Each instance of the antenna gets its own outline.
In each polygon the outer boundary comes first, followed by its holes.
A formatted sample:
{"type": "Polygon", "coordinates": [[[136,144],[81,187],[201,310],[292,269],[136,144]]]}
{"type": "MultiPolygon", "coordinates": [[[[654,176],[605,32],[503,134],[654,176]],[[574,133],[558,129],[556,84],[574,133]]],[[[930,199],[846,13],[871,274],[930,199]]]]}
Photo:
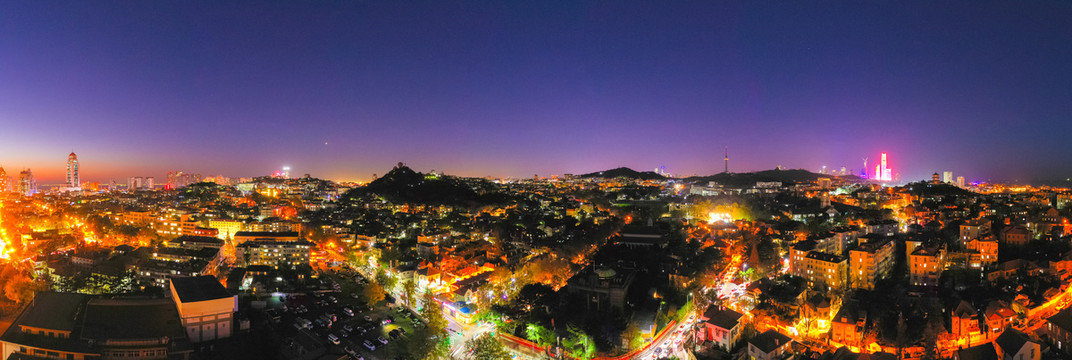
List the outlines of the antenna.
{"type": "Polygon", "coordinates": [[[729,159],[728,154],[728,146],[724,148],[724,173],[728,173],[728,163],[729,159]]]}

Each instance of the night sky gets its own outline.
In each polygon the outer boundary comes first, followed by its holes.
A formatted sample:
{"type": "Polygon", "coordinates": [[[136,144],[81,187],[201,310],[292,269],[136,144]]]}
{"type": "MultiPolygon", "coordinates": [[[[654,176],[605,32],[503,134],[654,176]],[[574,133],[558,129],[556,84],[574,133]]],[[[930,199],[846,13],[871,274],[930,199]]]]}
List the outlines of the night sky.
{"type": "Polygon", "coordinates": [[[675,174],[711,174],[721,171],[723,146],[730,149],[732,172],[775,168],[860,168],[866,155],[873,165],[884,150],[903,181],[928,178],[932,172],[948,170],[971,181],[1072,178],[1072,2],[892,1],[714,3],[710,1],[285,1],[60,1],[19,0],[0,2],[0,164],[11,173],[31,166],[42,183],[61,183],[67,153],[78,152],[85,180],[121,180],[135,175],[163,177],[168,170],[230,176],[262,176],[289,164],[295,173],[340,180],[368,179],[401,161],[420,171],[436,170],[466,176],[524,176],[590,172],[623,165],[646,171],[662,165],[675,174]]]}

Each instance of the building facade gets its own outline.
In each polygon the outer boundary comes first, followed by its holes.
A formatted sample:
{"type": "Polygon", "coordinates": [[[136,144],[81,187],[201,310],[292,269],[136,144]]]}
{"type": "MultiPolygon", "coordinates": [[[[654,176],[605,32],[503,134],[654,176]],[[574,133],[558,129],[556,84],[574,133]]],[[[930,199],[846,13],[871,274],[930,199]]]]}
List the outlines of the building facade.
{"type": "Polygon", "coordinates": [[[195,343],[217,339],[227,338],[233,335],[234,314],[237,310],[237,295],[232,295],[212,276],[172,278],[169,285],[170,291],[187,337],[190,341],[195,343]]]}
{"type": "Polygon", "coordinates": [[[895,258],[894,254],[896,246],[893,241],[886,239],[876,241],[863,244],[857,248],[849,251],[849,286],[853,288],[873,290],[877,281],[886,278],[895,264],[895,258]]]}
{"type": "Polygon", "coordinates": [[[81,185],[79,173],[79,163],[76,155],[73,151],[68,157],[67,162],[66,183],[67,189],[79,189],[81,185]]]}

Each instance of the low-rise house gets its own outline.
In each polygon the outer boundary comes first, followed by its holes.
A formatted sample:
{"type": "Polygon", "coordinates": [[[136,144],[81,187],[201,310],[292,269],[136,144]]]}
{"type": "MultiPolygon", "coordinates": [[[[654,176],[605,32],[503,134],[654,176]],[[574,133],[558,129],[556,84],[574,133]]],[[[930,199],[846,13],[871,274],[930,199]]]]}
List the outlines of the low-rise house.
{"type": "Polygon", "coordinates": [[[740,331],[741,325],[740,320],[743,315],[731,309],[712,306],[710,306],[699,319],[699,326],[696,336],[697,342],[702,344],[709,342],[714,346],[725,351],[729,351],[735,347],[740,338],[740,331]]]}
{"type": "Polygon", "coordinates": [[[774,330],[767,330],[749,340],[748,352],[749,356],[752,360],[772,360],[779,357],[789,349],[792,342],[791,338],[774,330]]]}
{"type": "Polygon", "coordinates": [[[1002,360],[1039,360],[1041,357],[1041,348],[1040,344],[1030,340],[1026,335],[1014,329],[1007,329],[993,342],[1002,360]]]}

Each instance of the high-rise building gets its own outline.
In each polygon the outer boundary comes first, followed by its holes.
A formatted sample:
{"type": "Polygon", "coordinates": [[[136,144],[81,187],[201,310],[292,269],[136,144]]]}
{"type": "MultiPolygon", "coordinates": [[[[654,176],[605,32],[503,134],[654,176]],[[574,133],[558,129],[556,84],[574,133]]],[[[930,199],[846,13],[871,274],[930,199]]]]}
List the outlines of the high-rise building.
{"type": "Polygon", "coordinates": [[[153,190],[155,185],[153,177],[131,177],[128,181],[128,191],[143,190],[153,190]]]}
{"type": "Polygon", "coordinates": [[[67,164],[66,185],[68,189],[75,189],[80,188],[81,184],[79,174],[79,163],[76,154],[73,152],[68,155],[67,164]]]}
{"type": "Polygon", "coordinates": [[[37,184],[32,173],[31,169],[27,169],[20,172],[19,179],[18,191],[22,194],[26,196],[31,196],[37,193],[37,184]]]}
{"type": "Polygon", "coordinates": [[[887,158],[887,153],[881,153],[881,160],[879,165],[876,165],[876,168],[873,179],[880,181],[893,181],[892,169],[888,167],[887,158]]]}
{"type": "Polygon", "coordinates": [[[961,188],[965,187],[965,180],[963,176],[959,176],[956,180],[956,186],[961,187],[961,188]]]}
{"type": "Polygon", "coordinates": [[[5,193],[9,191],[9,184],[10,182],[5,170],[1,165],[0,167],[0,194],[5,193]]]}
{"type": "Polygon", "coordinates": [[[168,172],[167,177],[166,189],[175,189],[184,187],[196,183],[201,182],[202,178],[202,174],[189,174],[182,171],[176,171],[172,172],[168,172]]]}
{"type": "Polygon", "coordinates": [[[943,182],[946,183],[951,184],[954,182],[953,173],[950,171],[947,171],[943,172],[943,182]]]}

